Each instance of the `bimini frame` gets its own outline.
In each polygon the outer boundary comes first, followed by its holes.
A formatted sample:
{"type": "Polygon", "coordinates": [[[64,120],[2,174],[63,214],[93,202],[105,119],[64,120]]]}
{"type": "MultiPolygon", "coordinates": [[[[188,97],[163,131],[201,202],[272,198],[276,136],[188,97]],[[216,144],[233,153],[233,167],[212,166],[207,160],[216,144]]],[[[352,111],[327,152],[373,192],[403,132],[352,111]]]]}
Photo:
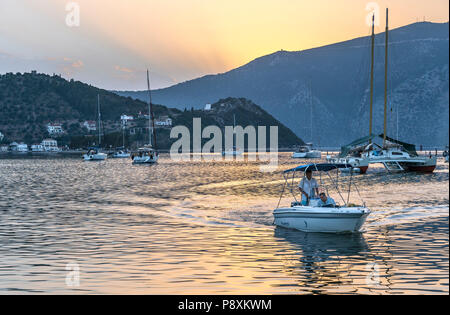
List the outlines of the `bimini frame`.
{"type": "Polygon", "coordinates": [[[361,196],[358,188],[356,184],[353,180],[353,167],[348,164],[318,164],[314,163],[314,164],[303,165],[293,169],[283,172],[283,176],[285,180],[281,194],[277,206],[277,210],[279,207],[282,199],[287,186],[289,186],[291,193],[295,201],[295,202],[299,203],[294,192],[294,188],[296,187],[294,183],[296,177],[295,176],[297,172],[303,172],[305,178],[306,176],[306,171],[309,170],[320,172],[319,173],[320,184],[325,187],[327,195],[329,197],[328,186],[324,184],[322,177],[322,172],[325,172],[328,176],[332,184],[338,193],[345,206],[349,205],[352,183],[355,188],[365,208],[365,203],[361,196]],[[343,169],[341,168],[351,169],[347,195],[347,200],[344,199],[344,197],[339,188],[339,169],[343,169]],[[336,169],[337,173],[336,179],[335,181],[329,172],[336,169]],[[293,173],[291,178],[290,173],[293,173]],[[292,183],[289,185],[289,181],[292,183]]]}

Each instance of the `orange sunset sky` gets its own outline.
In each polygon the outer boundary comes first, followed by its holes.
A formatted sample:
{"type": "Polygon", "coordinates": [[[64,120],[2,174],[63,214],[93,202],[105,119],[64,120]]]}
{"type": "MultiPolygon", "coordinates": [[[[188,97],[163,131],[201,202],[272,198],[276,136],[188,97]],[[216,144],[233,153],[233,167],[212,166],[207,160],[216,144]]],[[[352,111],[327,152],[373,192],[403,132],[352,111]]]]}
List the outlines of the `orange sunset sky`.
{"type": "Polygon", "coordinates": [[[72,78],[107,89],[136,90],[145,88],[145,69],[150,67],[154,89],[164,87],[204,75],[224,72],[242,65],[256,58],[282,49],[291,51],[307,49],[370,34],[370,28],[366,21],[371,12],[379,10],[380,22],[375,31],[384,32],[385,7],[390,8],[390,27],[394,28],[419,21],[448,22],[449,0],[394,0],[372,1],[350,0],[317,0],[313,1],[295,0],[82,0],[75,1],[54,0],[0,0],[0,73],[36,70],[40,72],[61,74],[66,78],[72,78]],[[79,26],[67,25],[68,15],[74,13],[73,6],[67,7],[72,1],[79,9],[79,26]]]}

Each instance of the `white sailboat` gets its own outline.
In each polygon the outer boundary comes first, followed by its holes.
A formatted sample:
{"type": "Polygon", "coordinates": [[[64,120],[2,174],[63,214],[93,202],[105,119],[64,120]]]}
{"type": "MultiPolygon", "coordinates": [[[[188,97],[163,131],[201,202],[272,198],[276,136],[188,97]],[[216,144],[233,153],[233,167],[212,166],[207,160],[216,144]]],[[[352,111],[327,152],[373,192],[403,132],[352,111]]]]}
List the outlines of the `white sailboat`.
{"type": "MultiPolygon", "coordinates": [[[[92,147],[94,148],[89,148],[88,152],[85,154],[83,156],[84,161],[102,161],[107,159],[107,154],[100,152],[100,149],[96,147],[92,147]]],[[[98,144],[100,148],[101,142],[101,120],[100,101],[100,97],[98,94],[98,144]]]]}
{"type": "MultiPolygon", "coordinates": [[[[233,144],[233,148],[226,149],[222,151],[222,156],[239,156],[243,155],[243,151],[239,148],[238,148],[234,145],[233,144]]],[[[236,118],[234,114],[233,116],[233,129],[235,129],[236,125],[236,118]]],[[[233,131],[233,143],[235,144],[236,139],[235,135],[235,131],[233,131]]]]}
{"type": "MultiPolygon", "coordinates": [[[[322,158],[321,157],[321,152],[313,149],[313,145],[312,143],[308,143],[305,145],[299,146],[297,150],[292,154],[292,158],[318,159],[322,158]]],[[[311,142],[313,139],[313,102],[312,89],[310,85],[309,90],[310,112],[310,128],[311,136],[310,134],[311,142]]]]}
{"type": "Polygon", "coordinates": [[[131,157],[131,153],[126,150],[125,147],[125,136],[126,126],[126,122],[123,122],[122,129],[122,147],[114,152],[113,157],[114,158],[129,158],[131,157]]]}
{"type": "Polygon", "coordinates": [[[386,10],[385,52],[385,75],[384,98],[384,133],[379,137],[383,138],[383,145],[381,146],[371,142],[374,137],[372,134],[372,123],[373,69],[374,59],[373,55],[374,35],[372,26],[372,60],[371,81],[370,138],[370,144],[367,149],[363,154],[363,158],[367,158],[370,164],[380,163],[384,165],[387,170],[391,172],[403,171],[424,172],[434,172],[437,162],[437,157],[418,156],[414,146],[410,144],[402,142],[397,139],[392,139],[387,136],[387,116],[388,86],[388,49],[389,39],[388,8],[386,10]]]}
{"type": "Polygon", "coordinates": [[[149,75],[149,71],[147,69],[147,80],[149,99],[148,107],[149,113],[149,117],[148,121],[149,125],[148,127],[149,131],[149,144],[145,145],[141,148],[139,148],[137,152],[132,155],[133,164],[154,164],[158,162],[159,155],[156,149],[156,135],[154,117],[152,101],[149,75]],[[153,145],[151,144],[153,139],[153,145]]]}

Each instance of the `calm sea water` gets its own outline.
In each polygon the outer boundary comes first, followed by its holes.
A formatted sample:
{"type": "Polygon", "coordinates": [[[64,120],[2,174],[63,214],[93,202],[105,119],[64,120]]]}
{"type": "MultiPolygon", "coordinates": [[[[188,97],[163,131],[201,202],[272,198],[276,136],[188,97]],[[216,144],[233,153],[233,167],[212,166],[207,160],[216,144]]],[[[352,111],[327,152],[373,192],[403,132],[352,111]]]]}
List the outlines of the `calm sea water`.
{"type": "MultiPolygon", "coordinates": [[[[449,167],[441,159],[435,174],[385,174],[381,168],[370,168],[368,175],[355,177],[360,193],[372,212],[361,234],[344,235],[310,234],[273,227],[272,211],[277,205],[283,182],[281,173],[261,173],[257,162],[174,162],[163,155],[159,164],[152,166],[132,166],[129,160],[110,160],[98,163],[84,162],[79,159],[0,159],[0,294],[23,293],[172,294],[448,294],[449,260],[449,167]],[[70,286],[73,282],[68,281],[68,263],[79,267],[79,286],[70,286]]],[[[301,161],[292,161],[287,153],[280,156],[280,171],[294,166],[301,161]]],[[[287,204],[291,201],[287,197],[282,203],[287,204]]]]}

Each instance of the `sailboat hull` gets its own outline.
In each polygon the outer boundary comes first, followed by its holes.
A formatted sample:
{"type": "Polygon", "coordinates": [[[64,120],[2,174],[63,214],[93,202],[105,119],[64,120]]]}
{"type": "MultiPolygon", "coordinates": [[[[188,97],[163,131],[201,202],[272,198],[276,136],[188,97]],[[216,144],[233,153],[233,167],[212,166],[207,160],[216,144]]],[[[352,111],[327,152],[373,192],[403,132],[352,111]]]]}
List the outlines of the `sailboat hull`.
{"type": "Polygon", "coordinates": [[[158,159],[158,157],[156,156],[151,157],[147,156],[144,156],[142,157],[137,156],[133,158],[133,164],[153,164],[157,163],[158,159]]]}
{"type": "Polygon", "coordinates": [[[432,173],[436,169],[437,161],[437,157],[433,157],[421,163],[403,163],[402,166],[404,167],[406,171],[411,172],[432,173]]]}

